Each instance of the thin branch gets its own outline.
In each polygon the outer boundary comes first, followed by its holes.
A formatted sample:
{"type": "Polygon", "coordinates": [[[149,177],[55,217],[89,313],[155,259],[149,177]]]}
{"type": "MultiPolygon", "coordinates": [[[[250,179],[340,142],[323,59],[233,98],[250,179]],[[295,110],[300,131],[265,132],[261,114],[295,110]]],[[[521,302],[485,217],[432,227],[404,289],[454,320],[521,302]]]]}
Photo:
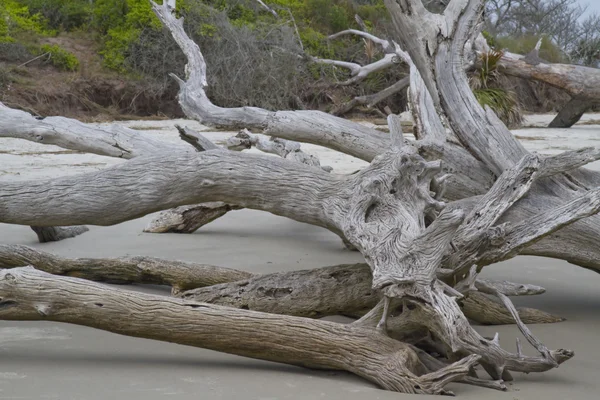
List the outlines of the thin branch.
{"type": "Polygon", "coordinates": [[[388,40],[382,39],[372,34],[359,30],[353,29],[349,29],[331,35],[327,38],[330,40],[333,40],[345,35],[356,35],[372,41],[382,46],[383,50],[389,52],[393,52],[395,48],[393,48],[388,40]]]}
{"type": "Polygon", "coordinates": [[[203,151],[216,150],[221,148],[216,145],[211,141],[199,133],[187,127],[182,127],[178,125],[174,125],[179,132],[180,138],[187,143],[191,145],[198,151],[203,151]]]}
{"type": "Polygon", "coordinates": [[[99,282],[122,283],[154,284],[171,286],[174,293],[211,285],[241,280],[251,278],[253,274],[237,270],[203,264],[174,261],[142,256],[111,258],[66,258],[25,246],[17,245],[0,245],[0,268],[13,268],[31,265],[39,270],[56,275],[71,276],[99,282]]]}
{"type": "Polygon", "coordinates": [[[279,16],[277,12],[272,8],[267,5],[261,0],[256,0],[261,6],[269,12],[276,18],[280,17],[279,16]]]}

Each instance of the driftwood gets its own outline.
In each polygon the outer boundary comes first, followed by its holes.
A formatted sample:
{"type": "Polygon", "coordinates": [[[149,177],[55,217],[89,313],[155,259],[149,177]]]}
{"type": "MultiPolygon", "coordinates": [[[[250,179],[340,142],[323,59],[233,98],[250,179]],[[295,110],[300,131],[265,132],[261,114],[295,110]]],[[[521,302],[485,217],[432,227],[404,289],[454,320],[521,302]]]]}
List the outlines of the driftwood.
{"type": "Polygon", "coordinates": [[[510,53],[505,54],[498,63],[498,70],[504,74],[516,77],[543,82],[564,91],[573,97],[559,112],[549,126],[557,128],[568,128],[576,123],[584,113],[600,102],[600,69],[577,65],[563,64],[553,64],[539,58],[539,47],[535,47],[527,56],[521,56],[510,53]]]}
{"type": "MultiPolygon", "coordinates": [[[[338,175],[285,158],[233,152],[213,147],[191,132],[185,133],[188,144],[164,146],[159,151],[119,130],[111,143],[105,129],[95,141],[82,143],[61,119],[50,137],[62,146],[118,155],[114,142],[128,144],[127,162],[96,172],[54,179],[4,183],[0,189],[0,222],[39,226],[115,224],[158,211],[207,202],[220,202],[265,211],[326,228],[340,235],[363,254],[367,266],[341,266],[276,275],[254,276],[181,293],[186,278],[171,275],[169,263],[160,261],[149,277],[140,271],[141,261],[102,260],[108,267],[101,270],[95,260],[58,260],[58,269],[46,254],[30,263],[57,274],[70,273],[60,265],[79,265],[78,274],[90,267],[89,279],[103,280],[118,267],[126,266],[131,280],[155,280],[174,287],[183,300],[128,292],[81,280],[22,268],[0,271],[0,319],[43,320],[81,324],[128,335],[158,339],[296,365],[347,370],[388,389],[411,393],[440,394],[451,380],[503,390],[503,381],[512,379],[510,372],[544,372],[574,357],[572,351],[547,349],[523,322],[533,315],[518,311],[506,295],[541,293],[542,288],[481,280],[477,274],[484,267],[519,254],[547,255],[600,271],[599,250],[595,243],[600,227],[600,175],[580,167],[600,157],[594,148],[547,157],[529,154],[490,109],[481,109],[469,88],[465,71],[464,46],[478,36],[483,7],[480,0],[451,0],[443,14],[430,14],[419,0],[385,1],[397,31],[394,41],[388,42],[391,52],[410,66],[411,106],[415,122],[415,141],[405,140],[395,118],[391,116],[389,135],[316,111],[269,111],[250,107],[222,108],[212,104],[206,94],[206,64],[198,46],[190,40],[169,6],[153,4],[153,9],[188,58],[185,80],[178,77],[180,102],[187,115],[205,124],[250,129],[288,140],[320,144],[371,161],[368,167],[352,175],[338,175]],[[484,338],[473,329],[468,318],[495,321],[510,316],[539,356],[524,356],[519,341],[516,354],[499,347],[498,338],[484,338]],[[303,318],[354,312],[364,315],[353,324],[345,325],[303,318]],[[475,364],[481,365],[493,380],[483,380],[471,376],[475,364]],[[195,297],[229,307],[191,301],[195,297]],[[126,313],[132,318],[114,318],[126,313]]],[[[19,113],[21,124],[13,135],[34,139],[30,132],[49,131],[53,124],[19,113]]],[[[174,263],[173,271],[192,276],[191,266],[174,263]]],[[[8,111],[5,119],[14,121],[15,115],[8,111]]],[[[15,262],[30,264],[25,256],[15,262]]]]}
{"type": "Polygon", "coordinates": [[[52,242],[74,237],[75,237],[88,231],[90,229],[84,226],[66,227],[43,227],[31,226],[31,228],[36,234],[40,243],[52,242]]]}
{"type": "Polygon", "coordinates": [[[109,259],[95,259],[87,258],[69,259],[44,252],[25,246],[18,246],[0,245],[0,268],[13,268],[31,265],[42,271],[56,275],[76,277],[99,282],[118,283],[131,283],[167,285],[172,287],[173,294],[187,290],[250,278],[252,274],[232,269],[201,264],[169,261],[151,257],[125,257],[109,259]]]}
{"type": "Polygon", "coordinates": [[[465,378],[480,357],[474,355],[436,371],[425,374],[429,369],[425,367],[414,350],[408,345],[368,329],[328,322],[235,309],[171,298],[124,291],[77,279],[48,275],[40,271],[25,268],[14,270],[0,271],[0,318],[7,320],[42,320],[80,324],[130,336],[162,340],[260,359],[308,367],[350,371],[387,389],[408,393],[445,394],[444,385],[465,378]],[[128,315],[128,318],[114,318],[115,315],[128,315]]]}
{"type": "MultiPolygon", "coordinates": [[[[56,275],[75,277],[100,282],[126,284],[130,283],[167,285],[171,287],[174,295],[190,300],[238,308],[278,314],[316,318],[332,315],[343,315],[359,318],[375,306],[380,299],[379,294],[371,288],[371,272],[366,264],[350,264],[299,271],[258,275],[227,268],[138,256],[107,259],[68,259],[25,246],[9,245],[0,245],[0,268],[14,268],[30,265],[39,270],[56,275]]],[[[482,324],[494,325],[514,323],[514,319],[503,306],[473,291],[462,302],[466,317],[482,324]]],[[[509,296],[538,295],[545,292],[543,288],[532,285],[515,284],[510,282],[493,282],[477,279],[475,283],[477,288],[494,287],[509,296]]],[[[558,322],[562,319],[535,309],[518,309],[524,323],[539,323],[558,322]]]]}
{"type": "MultiPolygon", "coordinates": [[[[147,225],[143,232],[156,233],[192,233],[207,224],[225,215],[230,211],[242,209],[240,206],[221,202],[213,202],[194,205],[177,207],[173,209],[162,212],[147,225]]],[[[235,136],[229,138],[224,146],[229,150],[242,151],[254,147],[263,152],[277,155],[283,158],[322,169],[329,172],[333,169],[327,166],[321,166],[318,158],[302,151],[300,143],[277,138],[269,138],[263,135],[256,135],[244,129],[235,136]]],[[[221,149],[199,133],[187,128],[177,126],[181,138],[199,151],[216,150],[221,149]]]]}

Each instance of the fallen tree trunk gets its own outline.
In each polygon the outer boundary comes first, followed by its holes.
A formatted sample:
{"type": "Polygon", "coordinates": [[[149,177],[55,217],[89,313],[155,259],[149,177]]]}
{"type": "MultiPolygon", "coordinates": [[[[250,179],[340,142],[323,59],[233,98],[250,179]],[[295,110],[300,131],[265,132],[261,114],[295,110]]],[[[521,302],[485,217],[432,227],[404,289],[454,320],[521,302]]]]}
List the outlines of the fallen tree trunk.
{"type": "Polygon", "coordinates": [[[588,99],[577,97],[573,97],[568,103],[561,108],[556,116],[550,123],[548,126],[551,128],[569,128],[575,124],[580,120],[584,113],[591,109],[594,105],[598,103],[597,101],[592,101],[588,99]]]}
{"type": "MultiPolygon", "coordinates": [[[[124,284],[129,283],[166,285],[172,287],[172,293],[185,299],[238,308],[278,314],[317,318],[332,315],[342,315],[358,318],[374,307],[380,299],[380,295],[371,288],[372,273],[366,264],[351,264],[297,271],[258,275],[227,268],[159,259],[150,257],[90,258],[68,259],[25,246],[11,245],[0,245],[0,268],[13,268],[31,265],[39,270],[56,275],[76,277],[93,281],[124,284]]],[[[470,319],[480,323],[493,325],[514,323],[513,318],[503,306],[479,295],[475,291],[463,300],[465,315],[470,319]]],[[[511,296],[533,295],[543,293],[545,289],[531,285],[524,285],[507,282],[501,283],[477,280],[476,286],[497,287],[505,294],[511,296]]],[[[522,309],[519,314],[525,323],[556,322],[564,320],[538,310],[522,309]]]]}
{"type": "Polygon", "coordinates": [[[43,226],[80,225],[88,222],[95,225],[111,225],[155,212],[181,205],[224,200],[248,208],[260,209],[301,221],[327,227],[329,219],[319,199],[337,191],[343,179],[315,168],[308,169],[301,164],[289,162],[280,158],[233,152],[210,151],[199,153],[175,153],[171,152],[133,159],[126,163],[95,172],[55,179],[29,181],[26,185],[22,182],[7,182],[2,187],[2,197],[0,201],[0,222],[43,226]],[[74,195],[73,200],[66,204],[63,199],[74,195]],[[115,182],[122,183],[115,187],[115,182]]]}
{"type": "Polygon", "coordinates": [[[527,56],[521,57],[512,54],[508,54],[502,57],[498,64],[498,69],[504,74],[521,78],[535,80],[546,83],[554,87],[564,90],[572,96],[592,102],[600,100],[600,69],[570,64],[552,64],[540,59],[533,61],[527,58],[530,56],[536,56],[538,51],[534,50],[534,52],[527,56]]]}
{"type": "Polygon", "coordinates": [[[235,309],[177,299],[113,289],[91,282],[65,277],[57,277],[27,268],[0,271],[0,318],[6,320],[45,320],[83,325],[125,335],[166,341],[260,359],[313,368],[345,370],[367,379],[385,389],[407,393],[444,394],[447,383],[464,379],[480,357],[472,355],[434,372],[425,367],[411,346],[385,336],[372,329],[295,317],[275,315],[235,309]],[[126,315],[129,317],[115,319],[114,315],[126,315]]]}

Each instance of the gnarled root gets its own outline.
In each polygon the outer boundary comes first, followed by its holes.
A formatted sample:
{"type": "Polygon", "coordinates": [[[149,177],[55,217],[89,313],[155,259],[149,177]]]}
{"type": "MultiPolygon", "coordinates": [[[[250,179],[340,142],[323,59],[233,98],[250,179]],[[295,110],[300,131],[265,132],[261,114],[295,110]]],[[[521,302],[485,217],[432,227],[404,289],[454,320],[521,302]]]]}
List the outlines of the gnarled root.
{"type": "MultiPolygon", "coordinates": [[[[528,339],[543,355],[536,357],[525,356],[519,351],[517,355],[502,349],[499,345],[497,336],[491,340],[483,338],[473,329],[464,316],[455,298],[450,297],[444,294],[442,285],[436,285],[431,292],[433,302],[427,303],[411,299],[403,301],[403,304],[396,305],[392,312],[396,316],[389,320],[391,331],[395,329],[400,332],[408,326],[427,328],[437,340],[444,344],[449,354],[460,356],[466,354],[477,354],[481,356],[481,363],[493,379],[508,379],[508,371],[527,372],[542,372],[553,368],[573,357],[574,353],[569,350],[549,350],[533,336],[518,318],[517,323],[521,331],[529,332],[528,339]]],[[[510,313],[514,315],[514,306],[510,313]]],[[[504,302],[506,297],[502,294],[504,302]]]]}

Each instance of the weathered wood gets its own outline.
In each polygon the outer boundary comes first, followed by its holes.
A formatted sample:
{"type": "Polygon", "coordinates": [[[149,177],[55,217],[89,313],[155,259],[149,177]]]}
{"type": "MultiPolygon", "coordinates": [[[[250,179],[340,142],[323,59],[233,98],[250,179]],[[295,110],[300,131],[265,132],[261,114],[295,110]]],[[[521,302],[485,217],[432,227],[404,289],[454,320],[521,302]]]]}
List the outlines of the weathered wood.
{"type": "Polygon", "coordinates": [[[591,109],[594,105],[596,103],[600,102],[600,99],[595,101],[591,101],[587,99],[576,97],[572,97],[559,111],[555,118],[550,123],[547,127],[554,128],[570,128],[580,120],[584,113],[591,109]]]}
{"type": "Polygon", "coordinates": [[[55,117],[37,118],[26,112],[9,108],[0,102],[0,137],[6,137],[17,138],[43,144],[50,144],[73,150],[113,157],[129,159],[140,155],[166,151],[170,149],[183,152],[191,150],[188,146],[172,144],[140,134],[140,132],[115,124],[105,127],[91,125],[82,123],[76,120],[62,117],[55,117]]]}
{"type": "MultiPolygon", "coordinates": [[[[514,324],[515,320],[511,314],[507,312],[506,308],[501,304],[482,293],[472,292],[466,299],[461,302],[461,308],[466,317],[482,325],[493,325],[514,324]]],[[[555,323],[564,321],[566,319],[536,309],[528,308],[519,308],[518,311],[520,318],[523,322],[528,324],[549,323],[555,323]]]]}
{"type": "MultiPolygon", "coordinates": [[[[393,317],[387,320],[389,334],[401,340],[406,339],[406,335],[424,328],[430,331],[442,347],[450,354],[477,354],[482,356],[480,362],[494,379],[500,379],[507,371],[526,372],[542,372],[551,369],[573,357],[574,353],[569,350],[560,349],[548,352],[549,358],[542,356],[531,357],[511,353],[501,348],[496,338],[491,340],[482,337],[470,326],[456,301],[445,294],[443,286],[436,284],[431,292],[432,302],[428,303],[413,299],[394,300],[390,306],[393,317]]],[[[381,303],[362,319],[360,326],[370,326],[378,321],[383,311],[381,303]]]]}
{"type": "Polygon", "coordinates": [[[333,108],[330,113],[337,116],[342,116],[358,106],[363,105],[367,106],[368,108],[372,108],[382,101],[408,88],[410,81],[410,77],[408,76],[401,79],[384,89],[378,92],[372,94],[355,97],[351,100],[338,105],[333,108]]]}
{"type": "MultiPolygon", "coordinates": [[[[464,45],[476,37],[482,10],[481,0],[452,0],[442,15],[428,13],[419,0],[385,1],[407,54],[394,44],[395,54],[412,65],[413,107],[416,111],[417,143],[407,143],[393,125],[392,139],[367,138],[364,130],[354,127],[352,134],[343,130],[352,126],[317,113],[280,113],[252,108],[225,109],[214,106],[206,96],[206,64],[198,47],[188,37],[168,6],[152,5],[188,58],[186,81],[179,79],[181,105],[189,116],[212,123],[243,124],[272,134],[278,129],[285,135],[321,142],[371,158],[377,147],[381,151],[367,168],[351,176],[333,176],[315,168],[275,158],[235,154],[217,149],[200,153],[184,152],[137,157],[128,163],[92,174],[42,181],[3,185],[0,194],[0,221],[41,225],[93,223],[112,224],[166,208],[206,201],[222,201],[271,212],[327,228],[343,236],[363,254],[373,277],[369,290],[382,296],[372,310],[347,329],[371,332],[370,342],[389,333],[397,339],[428,340],[450,360],[467,355],[480,362],[493,379],[510,379],[509,371],[538,372],[554,368],[574,355],[570,350],[549,351],[525,326],[515,308],[502,291],[518,289],[479,282],[479,289],[498,296],[529,342],[543,355],[536,358],[510,353],[499,347],[498,338],[484,339],[471,327],[457,301],[466,301],[477,288],[477,267],[514,255],[561,228],[600,211],[600,188],[600,175],[575,168],[599,155],[587,149],[573,157],[540,158],[528,154],[490,109],[481,109],[470,90],[464,74],[464,45]],[[461,177],[455,186],[486,194],[447,206],[442,200],[452,167],[467,175],[483,171],[471,184],[461,177]],[[450,160],[445,167],[439,160],[439,154],[450,160]],[[422,332],[432,332],[429,340],[422,332]],[[538,169],[547,167],[545,175],[538,169]]],[[[56,283],[55,291],[76,282],[17,270],[23,281],[3,272],[10,292],[47,297],[52,290],[39,290],[40,284],[29,285],[29,279],[56,283]]],[[[272,297],[284,304],[295,287],[297,304],[307,291],[299,285],[266,294],[252,307],[267,307],[265,298],[272,297]]],[[[269,282],[265,276],[253,278],[242,286],[257,292],[286,279],[269,282]],[[253,279],[265,284],[251,285],[253,279]]],[[[314,331],[324,327],[311,325],[294,338],[306,346],[314,342],[314,331]]],[[[226,297],[236,282],[211,291],[215,301],[226,297]]],[[[391,385],[376,367],[371,368],[385,387],[408,391],[417,389],[391,385]]],[[[20,299],[4,301],[0,315],[24,302],[20,299]]],[[[77,295],[52,301],[67,304],[72,316],[77,295]]],[[[313,354],[302,353],[295,363],[313,365],[313,354]]],[[[89,314],[75,314],[68,322],[89,323],[89,314]]],[[[44,305],[30,314],[54,315],[55,310],[44,305]]],[[[288,150],[269,141],[263,147],[277,153],[288,150]]],[[[186,136],[197,149],[205,150],[200,141],[186,136]]],[[[283,357],[277,344],[267,342],[278,356],[283,357]]],[[[305,326],[303,322],[285,319],[290,326],[305,326]]],[[[322,304],[301,307],[329,311],[322,304]]],[[[237,288],[242,308],[250,307],[237,288]]],[[[163,333],[145,336],[173,340],[163,333]]],[[[333,354],[339,354],[335,343],[328,343],[333,354]]],[[[192,308],[204,311],[204,304],[193,303],[192,308]]],[[[425,367],[424,357],[412,354],[425,367]]],[[[237,322],[245,320],[243,314],[235,314],[237,322]]],[[[465,196],[447,191],[445,196],[465,196]]],[[[536,292],[531,286],[520,292],[536,292]]],[[[120,327],[129,334],[130,325],[120,327]]],[[[334,303],[336,313],[342,307],[334,303]]]]}
{"type": "Polygon", "coordinates": [[[13,268],[31,265],[37,269],[51,274],[69,276],[102,282],[152,284],[171,286],[174,293],[201,287],[251,278],[252,274],[238,270],[195,263],[189,263],[142,256],[113,258],[81,258],[73,259],[61,257],[25,246],[0,244],[0,268],[13,268]]]}
{"type": "Polygon", "coordinates": [[[238,210],[243,208],[222,202],[210,202],[194,205],[181,206],[169,210],[163,211],[145,226],[144,232],[151,233],[193,233],[203,226],[223,216],[233,210],[238,210]]]}
{"type": "Polygon", "coordinates": [[[54,179],[13,182],[6,182],[1,186],[0,207],[0,222],[43,226],[80,225],[90,222],[95,225],[111,225],[176,206],[216,201],[225,201],[248,208],[260,209],[301,221],[326,227],[333,226],[321,200],[337,193],[341,184],[348,179],[279,158],[237,152],[210,151],[176,153],[170,152],[144,157],[137,157],[125,163],[99,171],[54,179]]]}
{"type": "MultiPolygon", "coordinates": [[[[21,245],[0,245],[0,268],[14,268],[30,265],[39,270],[56,275],[75,277],[94,281],[124,284],[130,283],[167,285],[172,287],[173,294],[188,300],[271,313],[316,318],[332,315],[344,315],[352,317],[360,317],[377,304],[381,295],[371,288],[371,270],[366,264],[343,265],[306,270],[257,275],[242,271],[202,264],[167,260],[150,257],[134,256],[115,258],[87,258],[69,259],[21,245]]],[[[513,324],[514,320],[504,307],[497,305],[492,318],[486,307],[478,307],[481,301],[472,305],[471,294],[464,301],[465,307],[470,306],[465,316],[477,322],[491,324],[513,324]]],[[[478,288],[493,287],[510,296],[543,293],[544,289],[536,286],[484,280],[478,288]]],[[[519,309],[520,316],[525,323],[540,323],[538,316],[548,315],[548,323],[563,320],[537,310],[519,309]]]]}
{"type": "Polygon", "coordinates": [[[198,151],[203,151],[216,150],[221,148],[213,143],[205,137],[199,133],[187,127],[182,127],[176,124],[175,126],[179,133],[181,139],[192,146],[198,151]]]}
{"type": "Polygon", "coordinates": [[[36,234],[40,243],[53,242],[75,237],[89,231],[89,228],[84,226],[66,227],[45,227],[31,226],[31,228],[36,234]]]}
{"type": "Polygon", "coordinates": [[[357,63],[328,59],[324,59],[316,57],[309,57],[312,62],[323,64],[332,65],[348,69],[352,77],[342,82],[337,85],[346,86],[358,83],[364,80],[371,74],[388,68],[397,63],[397,59],[395,55],[390,53],[391,54],[386,54],[381,59],[366,65],[361,65],[357,63]]]}
{"type": "Polygon", "coordinates": [[[307,270],[266,274],[239,281],[185,291],[179,295],[183,299],[264,312],[315,318],[332,315],[343,315],[351,317],[360,317],[376,305],[380,298],[380,294],[371,288],[371,272],[367,264],[350,264],[307,270]]]}
{"type": "Polygon", "coordinates": [[[449,383],[464,378],[480,357],[472,355],[434,372],[429,372],[412,348],[408,345],[368,329],[324,321],[262,313],[121,290],[78,279],[54,276],[29,268],[0,271],[0,318],[6,320],[43,320],[79,324],[124,335],[161,340],[260,359],[313,368],[346,370],[373,382],[385,389],[407,393],[438,394],[446,393],[443,388],[449,383]],[[127,318],[114,318],[115,315],[127,315],[127,318]]]}
{"type": "MultiPolygon", "coordinates": [[[[162,212],[147,225],[143,232],[156,233],[192,233],[207,224],[225,215],[230,211],[242,209],[243,207],[222,202],[212,202],[195,205],[182,206],[162,212]]],[[[269,138],[262,135],[253,134],[245,128],[235,136],[228,138],[225,147],[233,151],[240,151],[254,147],[266,153],[275,154],[285,159],[321,169],[327,172],[331,172],[332,168],[328,166],[321,166],[318,158],[302,151],[300,143],[277,138],[269,138]]],[[[223,150],[201,134],[188,128],[182,128],[178,126],[181,138],[199,151],[218,150],[223,150]]]]}
{"type": "Polygon", "coordinates": [[[586,99],[593,102],[600,100],[600,69],[570,64],[553,64],[542,62],[534,63],[523,57],[511,54],[507,54],[501,58],[498,64],[498,70],[507,75],[528,79],[532,79],[543,82],[565,91],[575,98],[586,99]]]}

